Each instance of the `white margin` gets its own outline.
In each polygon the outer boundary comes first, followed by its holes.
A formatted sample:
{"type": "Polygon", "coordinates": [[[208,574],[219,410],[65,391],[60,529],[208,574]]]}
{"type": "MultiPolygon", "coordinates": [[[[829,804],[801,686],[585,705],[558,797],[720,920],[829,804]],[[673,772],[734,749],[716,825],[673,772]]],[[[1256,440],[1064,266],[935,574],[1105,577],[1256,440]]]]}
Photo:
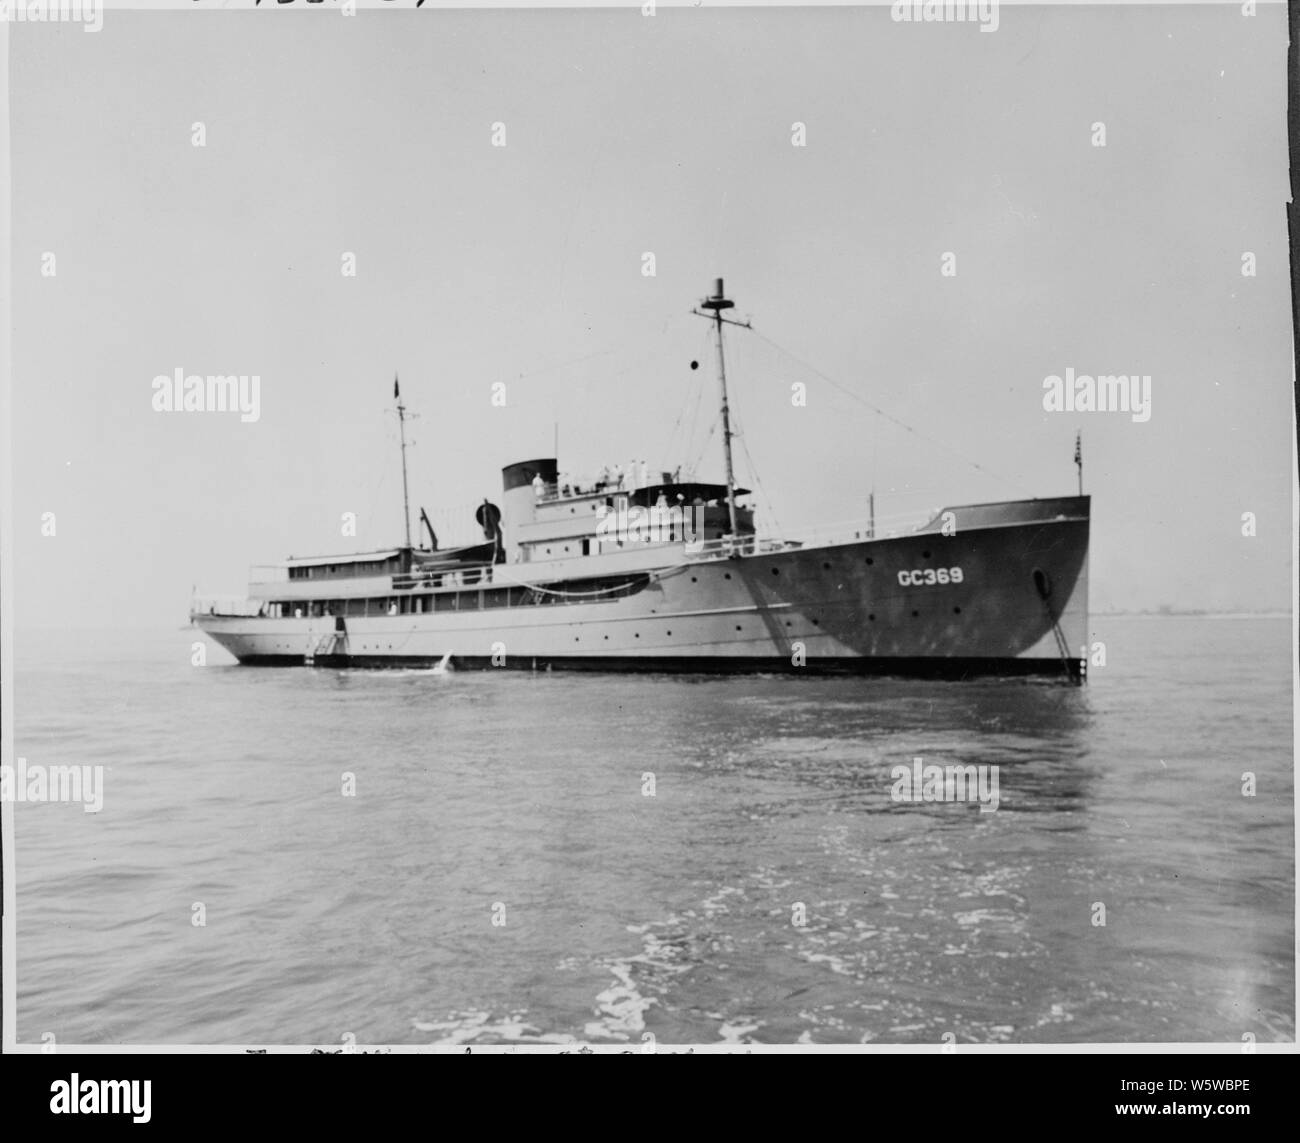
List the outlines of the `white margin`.
{"type": "MultiPolygon", "coordinates": [[[[567,1044],[354,1045],[153,1044],[58,1045],[54,1054],[122,1055],[258,1054],[281,1055],[310,1053],[419,1055],[434,1054],[700,1054],[1022,1055],[1026,1054],[1135,1055],[1300,1055],[1298,1042],[1244,1044],[1231,1042],[1161,1043],[895,1044],[801,1044],[723,1043],[687,1045],[656,1044],[651,1052],[641,1042],[590,1044],[577,1039],[567,1044]]],[[[12,311],[12,184],[9,103],[9,32],[7,20],[0,20],[0,475],[0,762],[13,765],[13,630],[12,311]]],[[[13,802],[0,801],[0,837],[3,841],[3,889],[0,924],[3,1019],[0,1023],[0,1052],[41,1055],[48,1045],[16,1042],[16,904],[13,802]]],[[[1300,453],[1293,433],[1292,448],[1293,815],[1293,824],[1300,823],[1300,790],[1294,782],[1295,758],[1300,756],[1300,558],[1300,453]]],[[[324,0],[320,3],[228,0],[100,0],[103,10],[278,11],[340,10],[345,0],[324,0]]],[[[426,0],[420,10],[557,8],[562,9],[641,8],[640,0],[520,0],[486,3],[426,0]]],[[[823,7],[889,7],[892,0],[707,0],[655,0],[660,8],[823,7]]],[[[1139,4],[1146,6],[1241,5],[1240,0],[1084,0],[1084,6],[1139,4]]],[[[358,9],[415,10],[416,0],[350,0],[358,9]]],[[[1079,0],[998,0],[1002,7],[1079,5],[1079,0]]],[[[1291,380],[1294,413],[1297,362],[1293,351],[1291,380]]],[[[1294,830],[1297,859],[1293,869],[1300,868],[1300,830],[1294,830]]],[[[1293,971],[1300,985],[1300,959],[1293,959],[1293,971]]],[[[1259,5],[1287,3],[1283,0],[1256,0],[1259,5]]],[[[25,6],[28,0],[9,0],[14,7],[25,6]]]]}

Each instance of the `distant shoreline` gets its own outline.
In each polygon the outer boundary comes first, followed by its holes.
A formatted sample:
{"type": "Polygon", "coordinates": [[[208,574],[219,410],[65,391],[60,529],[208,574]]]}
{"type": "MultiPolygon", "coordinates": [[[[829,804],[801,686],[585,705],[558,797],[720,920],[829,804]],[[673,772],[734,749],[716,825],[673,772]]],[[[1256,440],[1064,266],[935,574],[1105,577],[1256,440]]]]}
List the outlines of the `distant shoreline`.
{"type": "Polygon", "coordinates": [[[1248,612],[1226,611],[1172,610],[1138,610],[1134,611],[1124,610],[1089,611],[1090,616],[1122,617],[1185,618],[1221,619],[1291,619],[1291,613],[1284,611],[1256,611],[1248,612]]]}

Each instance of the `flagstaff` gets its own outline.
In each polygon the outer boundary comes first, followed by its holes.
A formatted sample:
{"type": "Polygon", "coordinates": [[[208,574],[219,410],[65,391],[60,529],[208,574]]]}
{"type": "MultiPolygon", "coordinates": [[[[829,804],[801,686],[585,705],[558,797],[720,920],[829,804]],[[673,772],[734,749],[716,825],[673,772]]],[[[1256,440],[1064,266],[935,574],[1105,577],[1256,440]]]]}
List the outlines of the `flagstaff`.
{"type": "Polygon", "coordinates": [[[403,520],[405,532],[405,546],[409,551],[412,547],[410,529],[409,500],[406,455],[406,445],[404,433],[405,408],[401,401],[398,377],[395,372],[394,398],[397,402],[397,409],[399,417],[399,432],[401,448],[403,488],[403,520]]]}

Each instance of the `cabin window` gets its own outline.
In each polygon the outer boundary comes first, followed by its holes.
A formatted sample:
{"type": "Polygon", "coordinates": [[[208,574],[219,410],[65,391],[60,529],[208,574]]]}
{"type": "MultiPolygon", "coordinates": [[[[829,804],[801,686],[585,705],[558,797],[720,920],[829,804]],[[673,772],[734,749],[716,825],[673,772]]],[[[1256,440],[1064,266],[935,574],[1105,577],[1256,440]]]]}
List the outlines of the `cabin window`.
{"type": "Polygon", "coordinates": [[[457,610],[457,593],[453,592],[446,592],[434,596],[434,608],[435,612],[453,611],[457,610]]]}

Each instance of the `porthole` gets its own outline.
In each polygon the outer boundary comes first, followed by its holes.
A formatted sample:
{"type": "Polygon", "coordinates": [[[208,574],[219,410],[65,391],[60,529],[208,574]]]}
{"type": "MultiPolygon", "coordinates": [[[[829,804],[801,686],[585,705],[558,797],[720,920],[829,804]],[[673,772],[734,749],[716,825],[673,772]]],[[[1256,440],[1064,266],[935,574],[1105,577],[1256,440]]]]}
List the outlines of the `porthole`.
{"type": "Polygon", "coordinates": [[[867,566],[872,566],[874,563],[874,559],[871,557],[867,557],[865,562],[867,566]]]}
{"type": "Polygon", "coordinates": [[[960,614],[961,610],[960,606],[956,606],[953,610],[954,614],[960,614]]]}
{"type": "Polygon", "coordinates": [[[774,576],[779,576],[780,572],[779,568],[773,567],[771,570],[771,574],[774,576]]]}
{"type": "Polygon", "coordinates": [[[928,550],[924,550],[922,553],[922,558],[929,559],[932,553],[928,550]]]}
{"type": "Polygon", "coordinates": [[[911,614],[913,618],[919,617],[919,611],[915,610],[914,609],[911,613],[911,614]]]}

